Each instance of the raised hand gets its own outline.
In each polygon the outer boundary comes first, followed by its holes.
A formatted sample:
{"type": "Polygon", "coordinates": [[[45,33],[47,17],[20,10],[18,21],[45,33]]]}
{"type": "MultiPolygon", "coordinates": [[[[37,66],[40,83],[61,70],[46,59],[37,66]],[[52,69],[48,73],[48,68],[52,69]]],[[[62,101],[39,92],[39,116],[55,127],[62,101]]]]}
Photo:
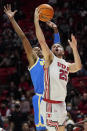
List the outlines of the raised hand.
{"type": "Polygon", "coordinates": [[[18,10],[16,10],[12,12],[11,9],[11,5],[10,4],[6,4],[8,5],[4,6],[4,11],[6,15],[7,15],[9,19],[12,19],[17,11],[18,10]]]}
{"type": "Polygon", "coordinates": [[[39,15],[40,13],[39,8],[37,8],[35,9],[34,18],[34,22],[38,22],[39,20],[39,15]]]}
{"type": "Polygon", "coordinates": [[[57,26],[55,23],[54,23],[50,21],[49,21],[45,23],[47,24],[47,25],[53,29],[58,27],[57,26]]]}
{"type": "Polygon", "coordinates": [[[71,40],[72,41],[68,40],[69,44],[72,49],[76,49],[77,47],[77,41],[74,35],[72,33],[71,36],[71,40]]]}

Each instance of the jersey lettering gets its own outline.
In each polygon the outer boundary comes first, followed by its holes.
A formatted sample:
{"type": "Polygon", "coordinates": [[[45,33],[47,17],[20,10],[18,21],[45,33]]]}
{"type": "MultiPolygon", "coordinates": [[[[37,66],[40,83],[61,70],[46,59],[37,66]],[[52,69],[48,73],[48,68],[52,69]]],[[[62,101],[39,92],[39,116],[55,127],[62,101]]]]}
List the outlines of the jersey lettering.
{"type": "Polygon", "coordinates": [[[45,61],[43,60],[44,61],[40,61],[40,65],[44,65],[45,61]]]}
{"type": "Polygon", "coordinates": [[[68,78],[67,77],[68,72],[64,70],[60,69],[59,79],[61,79],[67,81],[68,78]]]}
{"type": "Polygon", "coordinates": [[[60,68],[65,69],[66,69],[68,72],[69,68],[65,66],[67,65],[62,64],[59,62],[57,62],[58,67],[62,67],[60,68]]]}

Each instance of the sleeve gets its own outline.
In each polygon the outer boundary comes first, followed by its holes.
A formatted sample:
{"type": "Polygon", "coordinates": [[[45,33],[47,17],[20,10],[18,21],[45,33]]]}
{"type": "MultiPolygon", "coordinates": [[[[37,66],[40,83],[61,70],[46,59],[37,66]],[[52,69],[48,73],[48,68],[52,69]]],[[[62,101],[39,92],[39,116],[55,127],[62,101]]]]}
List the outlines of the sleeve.
{"type": "Polygon", "coordinates": [[[60,43],[60,37],[59,33],[60,32],[54,34],[54,44],[59,43],[60,43]]]}

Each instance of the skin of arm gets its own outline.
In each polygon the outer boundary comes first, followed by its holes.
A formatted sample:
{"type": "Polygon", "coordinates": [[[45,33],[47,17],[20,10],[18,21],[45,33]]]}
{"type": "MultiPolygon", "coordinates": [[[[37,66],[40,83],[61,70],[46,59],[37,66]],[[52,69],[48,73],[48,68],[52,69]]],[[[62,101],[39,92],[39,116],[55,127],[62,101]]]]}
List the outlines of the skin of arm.
{"type": "Polygon", "coordinates": [[[29,64],[29,67],[31,67],[35,62],[37,58],[36,54],[32,51],[32,48],[29,41],[22,30],[21,29],[17,23],[14,18],[14,16],[17,11],[15,10],[13,13],[11,10],[11,5],[7,5],[7,7],[4,7],[4,11],[8,17],[15,31],[21,39],[23,44],[24,49],[26,53],[29,64]]]}
{"type": "Polygon", "coordinates": [[[61,43],[60,40],[60,35],[56,24],[50,21],[46,22],[46,23],[49,27],[53,29],[54,33],[54,44],[59,43],[60,44],[61,43]]]}
{"type": "Polygon", "coordinates": [[[10,127],[9,131],[13,131],[14,127],[14,123],[12,122],[10,123],[10,127]]]}
{"type": "Polygon", "coordinates": [[[35,10],[34,18],[34,22],[36,31],[36,35],[40,45],[42,49],[43,54],[45,59],[45,65],[47,68],[50,64],[53,58],[53,56],[48,46],[47,46],[45,38],[43,33],[39,24],[39,10],[37,7],[35,10]]]}
{"type": "Polygon", "coordinates": [[[69,72],[72,73],[76,72],[80,70],[81,70],[82,66],[80,57],[78,52],[77,45],[77,41],[73,35],[71,35],[71,37],[72,41],[68,40],[69,43],[71,48],[72,48],[74,57],[74,63],[70,64],[72,63],[68,63],[69,65],[69,72]]]}
{"type": "Polygon", "coordinates": [[[54,34],[58,33],[59,32],[56,24],[50,21],[46,22],[46,24],[54,30],[54,34]]]}
{"type": "Polygon", "coordinates": [[[46,24],[54,30],[54,34],[58,33],[59,32],[56,24],[51,21],[47,21],[46,24]]]}

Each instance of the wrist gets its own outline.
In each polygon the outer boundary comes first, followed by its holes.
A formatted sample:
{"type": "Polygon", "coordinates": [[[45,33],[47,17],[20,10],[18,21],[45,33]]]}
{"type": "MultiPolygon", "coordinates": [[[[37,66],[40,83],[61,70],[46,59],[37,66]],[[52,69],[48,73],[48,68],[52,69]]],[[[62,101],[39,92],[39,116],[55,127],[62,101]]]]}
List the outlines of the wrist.
{"type": "Polygon", "coordinates": [[[58,33],[58,29],[54,27],[53,30],[54,28],[54,33],[58,33]]]}
{"type": "Polygon", "coordinates": [[[36,20],[35,18],[34,22],[35,24],[39,24],[39,20],[36,20]]]}
{"type": "Polygon", "coordinates": [[[77,51],[77,47],[75,47],[71,49],[74,51],[77,51]]]}
{"type": "Polygon", "coordinates": [[[14,17],[10,18],[9,19],[11,22],[14,21],[14,17]]]}

